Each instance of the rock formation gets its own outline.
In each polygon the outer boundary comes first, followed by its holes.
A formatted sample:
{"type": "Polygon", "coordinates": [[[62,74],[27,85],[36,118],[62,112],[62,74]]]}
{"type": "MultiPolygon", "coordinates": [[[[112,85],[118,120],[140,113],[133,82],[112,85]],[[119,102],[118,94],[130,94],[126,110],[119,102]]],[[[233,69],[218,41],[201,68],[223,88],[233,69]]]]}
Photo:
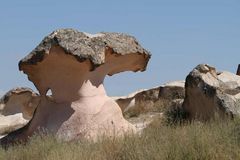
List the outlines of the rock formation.
{"type": "Polygon", "coordinates": [[[113,98],[118,104],[124,113],[126,113],[131,110],[138,107],[143,106],[144,106],[146,112],[147,112],[153,108],[155,103],[160,100],[161,101],[165,100],[170,102],[171,101],[182,100],[184,99],[185,91],[184,86],[185,82],[183,81],[176,81],[174,82],[170,82],[160,86],[149,89],[140,90],[131,94],[127,96],[117,97],[113,97],[113,98]]]}
{"type": "Polygon", "coordinates": [[[203,120],[207,120],[214,117],[215,115],[219,115],[222,117],[227,115],[232,117],[233,116],[240,113],[240,77],[232,73],[228,72],[217,72],[215,68],[205,64],[200,64],[190,72],[186,79],[185,89],[186,91],[186,96],[183,104],[183,108],[189,113],[190,118],[197,118],[203,120]]]}
{"type": "Polygon", "coordinates": [[[119,97],[113,97],[113,98],[118,104],[122,110],[124,115],[127,119],[129,121],[133,124],[135,125],[138,130],[141,130],[148,126],[154,119],[159,118],[163,118],[163,114],[165,110],[170,109],[170,107],[172,107],[181,106],[185,95],[185,91],[184,86],[185,82],[183,81],[176,81],[174,82],[170,82],[155,88],[147,89],[138,91],[127,96],[119,97]]]}
{"type": "Polygon", "coordinates": [[[117,33],[109,33],[105,32],[93,35],[71,29],[61,29],[56,31],[45,37],[42,41],[32,52],[19,62],[19,69],[28,75],[29,80],[33,82],[41,95],[40,103],[36,110],[32,120],[27,126],[20,130],[12,133],[1,141],[4,143],[15,140],[23,140],[42,129],[46,130],[60,138],[66,140],[72,140],[82,138],[96,139],[100,135],[116,136],[131,132],[135,132],[135,127],[124,119],[121,110],[115,101],[110,98],[106,94],[103,84],[104,79],[106,75],[113,75],[125,71],[145,71],[150,55],[148,51],[141,47],[134,37],[125,34],[117,33]],[[52,98],[45,96],[49,89],[52,93],[52,98]]]}
{"type": "Polygon", "coordinates": [[[4,95],[0,100],[0,135],[4,135],[16,130],[26,125],[31,119],[33,115],[34,111],[39,103],[40,97],[30,89],[28,88],[17,88],[11,90],[4,95]]]}

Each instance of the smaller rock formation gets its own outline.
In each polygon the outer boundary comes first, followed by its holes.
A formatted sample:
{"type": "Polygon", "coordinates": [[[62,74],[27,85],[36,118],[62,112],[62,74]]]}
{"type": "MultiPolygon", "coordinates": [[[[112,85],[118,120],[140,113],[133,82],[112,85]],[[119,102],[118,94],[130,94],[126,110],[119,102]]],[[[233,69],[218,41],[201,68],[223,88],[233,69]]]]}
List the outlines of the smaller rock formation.
{"type": "Polygon", "coordinates": [[[240,63],[238,66],[237,73],[236,74],[240,76],[240,63]]]}
{"type": "Polygon", "coordinates": [[[220,115],[221,118],[227,115],[232,117],[233,116],[240,113],[240,77],[232,73],[224,71],[225,72],[217,72],[215,68],[206,64],[200,64],[190,72],[191,73],[187,76],[185,86],[186,94],[183,105],[183,108],[188,112],[191,119],[196,118],[203,120],[208,120],[212,118],[217,115],[220,115]]]}
{"type": "Polygon", "coordinates": [[[40,97],[30,89],[28,88],[17,88],[11,90],[4,95],[0,100],[0,135],[4,135],[9,133],[10,132],[18,129],[26,125],[31,119],[36,108],[39,103],[39,101],[40,97]]]}
{"type": "Polygon", "coordinates": [[[113,98],[118,104],[122,110],[125,117],[129,121],[133,124],[134,124],[138,131],[142,130],[143,129],[149,125],[153,120],[159,118],[163,118],[163,112],[171,107],[181,106],[185,95],[185,91],[184,86],[185,82],[183,81],[176,81],[174,82],[170,82],[158,87],[138,91],[127,96],[119,97],[113,97],[113,98]]]}
{"type": "Polygon", "coordinates": [[[184,86],[185,82],[183,81],[176,81],[174,82],[170,82],[158,87],[155,87],[150,89],[146,89],[140,90],[131,94],[127,96],[117,97],[113,97],[113,98],[118,104],[124,113],[126,113],[130,111],[131,110],[136,109],[142,106],[142,112],[148,112],[153,109],[154,105],[160,100],[161,102],[164,101],[168,101],[169,103],[173,101],[182,100],[184,99],[185,91],[184,86]]]}

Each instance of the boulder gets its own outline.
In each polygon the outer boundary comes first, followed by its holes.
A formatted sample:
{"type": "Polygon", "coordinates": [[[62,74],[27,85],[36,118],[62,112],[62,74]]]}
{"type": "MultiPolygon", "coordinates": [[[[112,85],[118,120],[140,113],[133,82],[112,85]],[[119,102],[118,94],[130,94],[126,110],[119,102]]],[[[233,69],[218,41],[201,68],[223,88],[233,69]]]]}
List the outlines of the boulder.
{"type": "Polygon", "coordinates": [[[186,82],[185,86],[186,94],[183,105],[184,110],[188,112],[190,120],[196,118],[202,120],[208,120],[216,116],[224,117],[228,116],[232,117],[240,114],[240,77],[235,74],[225,71],[221,72],[217,72],[215,68],[209,65],[205,64],[200,64],[192,70],[186,78],[186,82]]]}
{"type": "Polygon", "coordinates": [[[30,89],[28,88],[17,88],[11,90],[4,95],[0,100],[0,135],[4,135],[23,127],[24,126],[30,121],[36,108],[39,103],[40,97],[30,89]]]}

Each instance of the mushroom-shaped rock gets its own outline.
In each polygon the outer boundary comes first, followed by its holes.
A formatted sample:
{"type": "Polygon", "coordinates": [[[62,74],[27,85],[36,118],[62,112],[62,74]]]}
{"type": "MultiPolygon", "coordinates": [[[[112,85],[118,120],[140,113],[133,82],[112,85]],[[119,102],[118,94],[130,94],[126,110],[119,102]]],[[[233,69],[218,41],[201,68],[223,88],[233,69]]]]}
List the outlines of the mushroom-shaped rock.
{"type": "Polygon", "coordinates": [[[120,108],[114,100],[107,96],[104,87],[103,82],[106,75],[111,75],[125,71],[145,71],[150,56],[149,52],[141,47],[134,37],[125,34],[117,33],[110,33],[104,32],[93,35],[75,30],[71,29],[59,29],[44,38],[42,42],[26,57],[19,62],[19,69],[28,75],[29,80],[32,81],[40,93],[41,97],[40,103],[36,111],[32,120],[26,128],[17,135],[10,137],[21,137],[23,139],[30,136],[41,128],[49,132],[54,134],[59,138],[66,140],[70,140],[82,138],[89,138],[94,140],[100,135],[117,136],[127,132],[135,132],[135,127],[124,119],[120,108]],[[52,98],[48,98],[46,95],[49,89],[52,93],[52,98]]]}
{"type": "Polygon", "coordinates": [[[26,125],[31,119],[40,99],[38,95],[28,88],[17,88],[11,90],[4,95],[0,100],[0,135],[8,134],[10,132],[18,129],[26,125]]]}
{"type": "Polygon", "coordinates": [[[210,66],[206,64],[200,64],[192,70],[186,79],[185,87],[186,93],[183,105],[183,108],[188,112],[191,119],[196,118],[202,120],[208,120],[215,117],[217,115],[221,117],[239,115],[240,113],[240,77],[235,74],[226,71],[222,72],[217,72],[215,68],[210,66]]]}

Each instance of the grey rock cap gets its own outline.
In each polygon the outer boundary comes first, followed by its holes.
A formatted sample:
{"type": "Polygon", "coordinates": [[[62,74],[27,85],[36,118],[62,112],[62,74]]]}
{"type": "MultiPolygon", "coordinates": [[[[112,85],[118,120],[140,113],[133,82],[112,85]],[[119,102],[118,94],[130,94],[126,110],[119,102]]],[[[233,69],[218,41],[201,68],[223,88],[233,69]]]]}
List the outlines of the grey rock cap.
{"type": "Polygon", "coordinates": [[[72,29],[60,29],[53,32],[49,35],[45,37],[39,45],[28,55],[19,62],[19,70],[22,70],[22,65],[34,65],[43,60],[45,54],[49,54],[51,47],[55,45],[59,46],[65,50],[66,54],[72,55],[80,62],[82,62],[89,59],[92,64],[92,70],[101,65],[105,63],[105,51],[111,49],[113,54],[122,55],[133,54],[131,53],[138,54],[142,54],[146,60],[146,65],[139,70],[144,71],[151,56],[149,52],[143,48],[141,46],[134,37],[126,34],[120,33],[101,32],[95,35],[92,35],[72,29]]]}

